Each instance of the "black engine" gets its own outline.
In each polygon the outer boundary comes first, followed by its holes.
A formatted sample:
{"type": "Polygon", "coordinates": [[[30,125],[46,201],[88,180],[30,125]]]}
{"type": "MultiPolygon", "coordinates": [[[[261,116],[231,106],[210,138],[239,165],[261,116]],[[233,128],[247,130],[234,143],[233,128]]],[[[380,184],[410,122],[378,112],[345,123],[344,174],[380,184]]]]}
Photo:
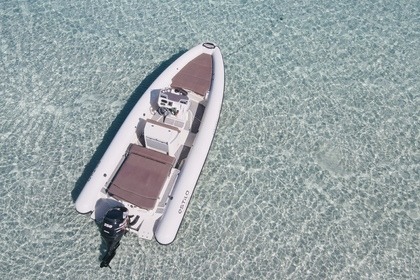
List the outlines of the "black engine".
{"type": "Polygon", "coordinates": [[[100,267],[109,267],[110,262],[116,254],[116,249],[119,247],[121,239],[128,230],[129,219],[128,214],[128,209],[122,206],[120,207],[114,207],[107,211],[104,218],[100,229],[101,231],[101,236],[106,245],[106,251],[103,257],[101,262],[100,267]]]}

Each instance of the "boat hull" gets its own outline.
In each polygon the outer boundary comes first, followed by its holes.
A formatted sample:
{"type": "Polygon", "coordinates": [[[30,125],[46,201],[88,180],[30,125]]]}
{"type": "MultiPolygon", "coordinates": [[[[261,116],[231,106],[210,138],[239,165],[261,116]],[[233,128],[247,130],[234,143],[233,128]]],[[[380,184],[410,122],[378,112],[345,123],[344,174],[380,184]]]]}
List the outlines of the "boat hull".
{"type": "Polygon", "coordinates": [[[200,127],[189,153],[183,164],[163,214],[154,226],[154,235],[157,241],[162,244],[170,244],[175,238],[184,216],[210,148],[220,114],[224,89],[224,72],[223,59],[219,48],[211,44],[204,43],[192,48],[181,56],[166,69],[162,73],[145,92],[130,113],[120,128],[85,186],[76,201],[75,205],[78,212],[83,214],[95,211],[95,206],[98,200],[104,197],[104,192],[119,166],[126,156],[127,148],[133,141],[131,132],[136,131],[139,119],[150,112],[150,101],[152,97],[152,91],[170,86],[173,77],[195,57],[203,53],[211,54],[213,65],[212,79],[206,103],[206,108],[202,117],[200,127]]]}

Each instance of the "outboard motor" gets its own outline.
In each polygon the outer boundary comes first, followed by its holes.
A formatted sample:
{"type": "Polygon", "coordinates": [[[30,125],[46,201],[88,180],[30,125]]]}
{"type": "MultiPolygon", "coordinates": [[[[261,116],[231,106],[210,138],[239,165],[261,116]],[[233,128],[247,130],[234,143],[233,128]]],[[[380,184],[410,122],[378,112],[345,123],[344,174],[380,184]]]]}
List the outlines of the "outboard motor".
{"type": "Polygon", "coordinates": [[[105,243],[107,247],[106,252],[101,262],[100,267],[109,267],[109,263],[116,254],[116,249],[120,246],[120,241],[123,236],[128,230],[129,218],[128,213],[128,209],[122,206],[118,206],[120,207],[115,207],[108,210],[103,220],[101,228],[101,236],[105,243]]]}

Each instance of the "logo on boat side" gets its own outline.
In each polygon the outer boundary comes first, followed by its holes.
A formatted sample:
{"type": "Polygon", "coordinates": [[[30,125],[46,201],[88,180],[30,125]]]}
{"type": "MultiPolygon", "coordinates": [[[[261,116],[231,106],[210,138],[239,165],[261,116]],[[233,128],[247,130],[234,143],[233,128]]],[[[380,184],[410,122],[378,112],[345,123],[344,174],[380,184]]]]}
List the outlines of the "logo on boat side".
{"type": "Polygon", "coordinates": [[[185,209],[187,200],[190,193],[188,190],[187,190],[184,195],[183,200],[182,198],[181,204],[178,210],[178,213],[181,214],[182,214],[182,213],[184,210],[185,209]]]}

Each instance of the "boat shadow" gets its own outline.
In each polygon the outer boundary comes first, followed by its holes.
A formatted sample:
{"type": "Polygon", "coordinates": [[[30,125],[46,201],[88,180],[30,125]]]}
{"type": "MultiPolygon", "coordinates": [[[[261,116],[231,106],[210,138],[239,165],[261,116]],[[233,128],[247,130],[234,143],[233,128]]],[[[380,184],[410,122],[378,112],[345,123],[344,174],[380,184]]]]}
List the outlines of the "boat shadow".
{"type": "Polygon", "coordinates": [[[163,62],[144,79],[134,91],[129,98],[127,102],[105,133],[103,138],[93,155],[91,159],[84,168],[82,174],[76,182],[74,188],[71,193],[73,203],[76,201],[82,190],[108,147],[124,121],[137,102],[144,93],[158,76],[171,64],[178,58],[188,50],[182,50],[165,61],[163,62]]]}

